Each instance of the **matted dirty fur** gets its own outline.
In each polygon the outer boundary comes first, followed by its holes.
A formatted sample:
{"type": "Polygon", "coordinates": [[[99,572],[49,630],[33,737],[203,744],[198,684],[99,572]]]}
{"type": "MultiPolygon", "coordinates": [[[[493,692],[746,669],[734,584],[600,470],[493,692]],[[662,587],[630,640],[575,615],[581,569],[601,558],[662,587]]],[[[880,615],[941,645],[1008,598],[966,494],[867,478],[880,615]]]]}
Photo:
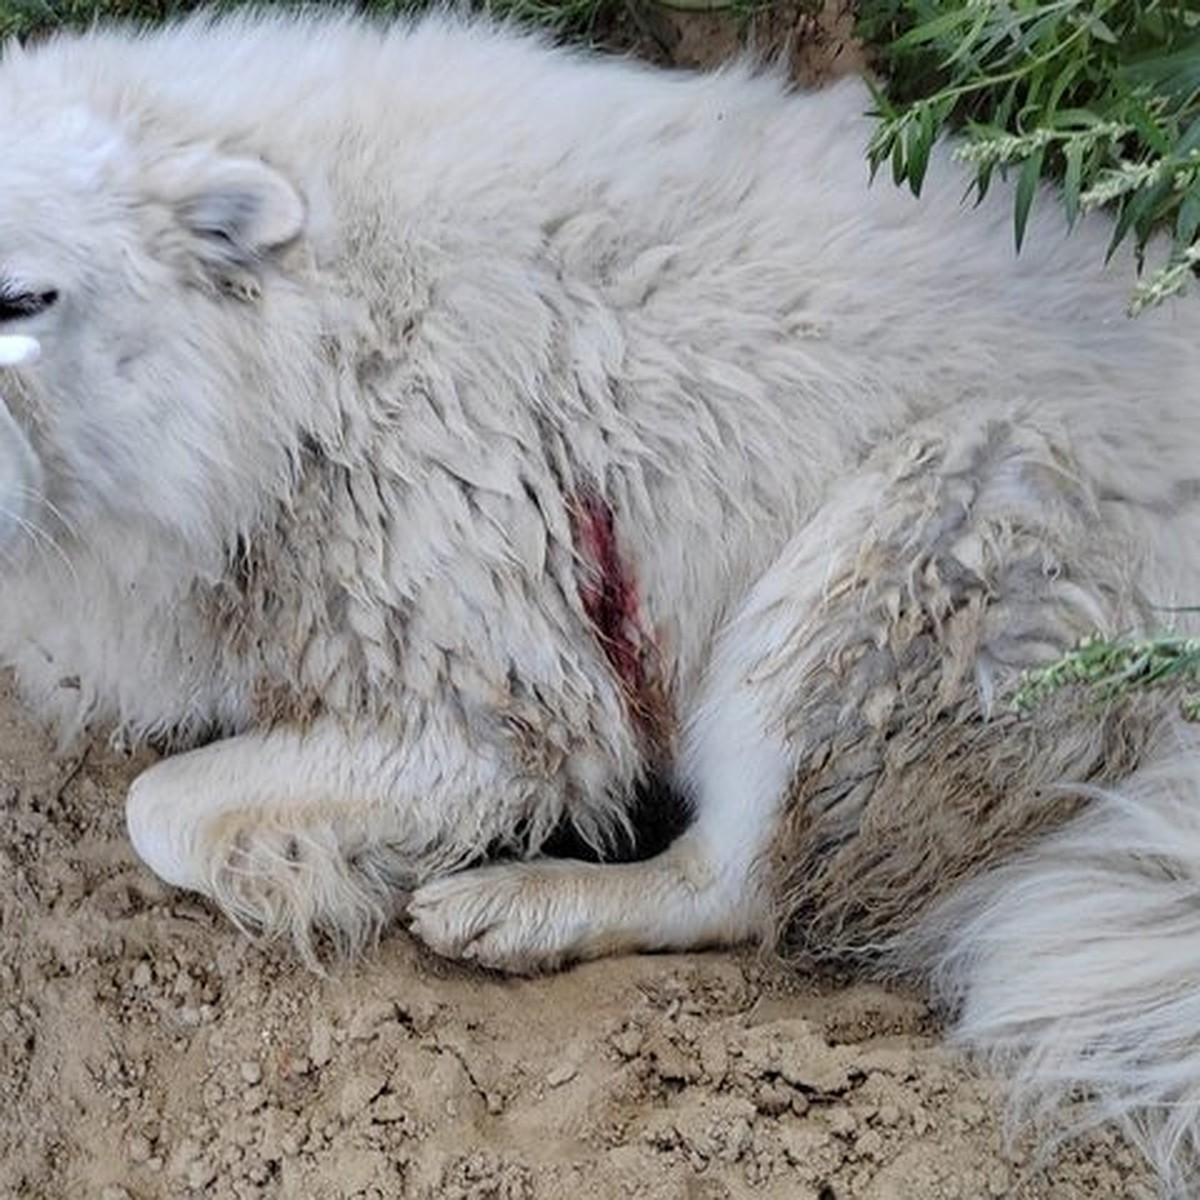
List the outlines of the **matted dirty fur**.
{"type": "Polygon", "coordinates": [[[318,930],[355,949],[400,913],[435,951],[518,972],[611,952],[762,939],[805,961],[833,957],[930,977],[960,1015],[959,1036],[1013,1071],[1021,1094],[1049,1105],[1081,1088],[1136,1136],[1171,1189],[1184,1192],[1200,1138],[1200,758],[1164,700],[1101,712],[1063,701],[1021,718],[1011,704],[1021,674],[1090,635],[1152,628],[1159,608],[1200,598],[1200,349],[1194,300],[1127,320],[1128,261],[1103,266],[1109,225],[1088,217],[1068,237],[1053,203],[1036,210],[1018,259],[1003,187],[972,209],[964,174],[939,150],[920,200],[866,178],[867,92],[857,83],[806,96],[746,67],[690,78],[560,52],[502,30],[441,18],[385,29],[348,21],[252,17],[8,46],[0,71],[0,331],[38,342],[42,355],[0,375],[0,657],[15,667],[26,698],[68,737],[102,725],[180,750],[140,776],[128,800],[129,832],[150,867],[259,931],[290,933],[306,955],[318,930]],[[603,855],[651,775],[686,794],[693,823],[663,854],[635,863],[552,861],[538,851],[564,823],[603,855]]]}

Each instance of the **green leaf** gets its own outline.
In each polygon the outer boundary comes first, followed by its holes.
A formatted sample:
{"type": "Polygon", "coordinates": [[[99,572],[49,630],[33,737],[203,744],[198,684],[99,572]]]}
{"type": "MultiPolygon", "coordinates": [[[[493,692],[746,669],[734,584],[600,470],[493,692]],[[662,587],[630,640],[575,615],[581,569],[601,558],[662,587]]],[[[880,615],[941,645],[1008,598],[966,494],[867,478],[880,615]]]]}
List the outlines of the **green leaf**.
{"type": "Polygon", "coordinates": [[[1147,241],[1151,231],[1147,218],[1170,188],[1170,180],[1163,180],[1130,193],[1121,209],[1117,224],[1107,252],[1107,257],[1111,257],[1120,243],[1131,231],[1135,234],[1136,250],[1140,262],[1141,252],[1147,241]]]}
{"type": "Polygon", "coordinates": [[[1091,14],[1085,14],[1082,19],[1089,34],[1097,40],[1112,45],[1116,45],[1120,42],[1118,37],[1099,15],[1091,14]]]}
{"type": "Polygon", "coordinates": [[[982,203],[990,187],[994,169],[991,165],[985,165],[978,170],[975,182],[976,204],[982,203]]]}
{"type": "Polygon", "coordinates": [[[1193,190],[1182,201],[1176,221],[1174,232],[1176,244],[1182,246],[1187,246],[1194,242],[1200,230],[1200,194],[1193,190]]]}
{"type": "Polygon", "coordinates": [[[932,108],[928,105],[921,105],[918,111],[917,119],[912,126],[907,156],[907,171],[908,183],[914,195],[919,195],[926,172],[930,155],[937,133],[937,126],[932,108]]]}
{"type": "Polygon", "coordinates": [[[1134,57],[1122,67],[1122,75],[1132,83],[1152,85],[1157,92],[1175,97],[1180,102],[1193,102],[1200,91],[1200,31],[1168,54],[1157,48],[1134,57]]]}
{"type": "Polygon", "coordinates": [[[1045,153],[1044,147],[1039,147],[1025,160],[1018,180],[1015,199],[1014,222],[1015,245],[1019,252],[1022,246],[1028,219],[1041,176],[1045,153]]]}
{"type": "Polygon", "coordinates": [[[893,53],[906,51],[918,47],[923,47],[943,39],[957,43],[959,39],[958,31],[971,20],[970,13],[961,8],[955,8],[934,19],[917,26],[895,41],[891,48],[893,53]]]}
{"type": "Polygon", "coordinates": [[[1079,200],[1082,184],[1083,161],[1086,148],[1082,140],[1072,138],[1063,148],[1065,167],[1063,185],[1063,200],[1069,226],[1073,226],[1078,218],[1079,212],[1079,200]]]}
{"type": "Polygon", "coordinates": [[[1157,156],[1165,156],[1171,152],[1171,140],[1149,109],[1142,98],[1131,98],[1126,109],[1126,115],[1136,132],[1157,156]]]}
{"type": "Polygon", "coordinates": [[[980,6],[979,11],[970,29],[958,37],[958,45],[946,59],[941,64],[943,68],[948,68],[971,56],[976,47],[980,35],[986,27],[990,14],[986,6],[980,6]]]}
{"type": "Polygon", "coordinates": [[[1129,196],[1121,197],[1118,209],[1116,222],[1105,253],[1105,260],[1109,261],[1128,233],[1133,221],[1133,207],[1129,200],[1129,196]]]}
{"type": "Polygon", "coordinates": [[[1178,156],[1183,156],[1200,147],[1200,116],[1197,116],[1179,137],[1173,152],[1178,156]]]}
{"type": "Polygon", "coordinates": [[[906,173],[905,140],[904,136],[898,132],[893,142],[891,152],[891,161],[893,180],[897,187],[905,181],[906,173]]]}

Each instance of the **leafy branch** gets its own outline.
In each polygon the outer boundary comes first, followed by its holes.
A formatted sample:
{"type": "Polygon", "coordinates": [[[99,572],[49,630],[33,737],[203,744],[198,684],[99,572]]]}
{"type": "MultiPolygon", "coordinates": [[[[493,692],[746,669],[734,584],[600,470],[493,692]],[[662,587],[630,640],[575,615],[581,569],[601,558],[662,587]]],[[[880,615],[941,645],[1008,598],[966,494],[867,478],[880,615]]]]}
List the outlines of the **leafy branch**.
{"type": "Polygon", "coordinates": [[[869,150],[873,169],[889,162],[894,179],[920,192],[933,145],[946,127],[962,130],[956,155],[974,168],[976,194],[982,199],[996,172],[1015,172],[1014,237],[1019,249],[1040,182],[1057,181],[1069,225],[1084,212],[1104,205],[1117,215],[1108,254],[1132,237],[1140,271],[1150,239],[1161,230],[1167,234],[1167,261],[1135,287],[1129,308],[1134,313],[1184,289],[1200,262],[1200,6],[1186,0],[860,0],[859,34],[874,47],[891,84],[875,95],[880,120],[869,150]]]}

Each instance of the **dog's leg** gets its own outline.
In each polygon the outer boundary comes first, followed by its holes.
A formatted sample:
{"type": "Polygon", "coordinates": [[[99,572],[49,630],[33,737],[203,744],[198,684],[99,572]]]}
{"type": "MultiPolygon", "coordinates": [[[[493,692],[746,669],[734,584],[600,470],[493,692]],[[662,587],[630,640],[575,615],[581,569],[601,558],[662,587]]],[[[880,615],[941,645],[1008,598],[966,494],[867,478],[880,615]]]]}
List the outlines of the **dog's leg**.
{"type": "Polygon", "coordinates": [[[722,630],[698,698],[686,722],[678,773],[695,815],[691,827],[662,854],[640,863],[609,865],[544,860],[482,867],[431,881],[416,891],[409,909],[412,930],[438,953],[517,973],[548,969],[567,961],[625,952],[730,944],[768,931],[770,909],[762,865],[796,761],[779,717],[792,702],[770,666],[810,613],[819,610],[825,581],[824,559],[832,547],[863,536],[879,486],[867,486],[855,497],[829,505],[755,585],[739,614],[722,630]]]}
{"type": "MultiPolygon", "coordinates": [[[[738,613],[721,632],[699,696],[686,721],[678,774],[693,809],[694,823],[664,853],[640,863],[613,865],[542,861],[481,867],[432,881],[415,892],[410,908],[412,930],[437,952],[516,973],[549,968],[569,960],[626,952],[731,944],[769,932],[771,905],[764,866],[784,798],[798,765],[798,751],[786,735],[784,715],[804,702],[790,692],[795,671],[779,671],[779,659],[822,606],[831,555],[862,541],[888,474],[880,467],[826,506],[755,585],[738,613]]],[[[828,649],[817,639],[815,654],[828,649]]]]}
{"type": "Polygon", "coordinates": [[[394,915],[398,897],[428,875],[454,868],[475,855],[506,822],[511,825],[528,801],[531,784],[515,781],[499,755],[470,754],[430,726],[409,739],[393,740],[369,729],[353,730],[323,719],[304,731],[281,728],[234,737],[163,761],[136,778],[127,802],[127,822],[134,847],[149,866],[167,882],[211,896],[235,920],[250,930],[293,936],[302,953],[312,956],[312,931],[325,932],[350,951],[369,939],[394,915]]]}
{"type": "MultiPolygon", "coordinates": [[[[643,863],[610,866],[542,861],[480,868],[425,884],[410,907],[413,930],[440,953],[518,972],[618,951],[693,947],[775,932],[780,911],[804,920],[809,901],[829,908],[822,934],[835,941],[855,933],[837,905],[853,901],[854,880],[820,890],[826,858],[859,854],[862,874],[889,859],[889,844],[866,829],[902,779],[907,793],[922,779],[928,804],[897,800],[895,820],[914,825],[904,836],[918,846],[942,827],[964,827],[966,844],[946,849],[960,871],[979,847],[971,843],[972,788],[988,777],[998,810],[994,824],[1013,841],[1027,823],[1050,819],[1056,810],[1038,797],[1037,777],[1058,770],[1085,770],[1097,751],[1096,738],[1049,748],[1033,769],[1019,734],[1010,762],[995,747],[1012,733],[1010,713],[995,723],[987,716],[992,693],[1006,691],[1024,667],[1052,656],[1092,629],[1129,619],[1120,579],[1105,580],[1095,509],[1060,443],[1018,423],[969,419],[950,435],[932,429],[883,448],[840,485],[759,582],[719,638],[701,695],[689,718],[678,770],[696,815],[693,826],[664,853],[643,863]],[[928,729],[958,729],[957,761],[942,763],[920,753],[928,729]],[[950,795],[960,767],[971,778],[950,795]],[[1029,811],[1005,808],[1008,791],[1029,811]],[[796,852],[774,845],[782,830],[796,852]],[[946,800],[948,825],[933,809],[946,800]]],[[[877,870],[902,908],[913,895],[901,877],[908,864],[901,847],[895,871],[877,870]]]]}
{"type": "Polygon", "coordinates": [[[693,810],[694,822],[666,851],[644,862],[612,865],[543,860],[481,867],[429,882],[416,891],[409,909],[413,931],[438,953],[513,972],[549,969],[566,961],[617,953],[735,943],[768,931],[771,910],[762,865],[797,760],[779,715],[796,702],[787,693],[788,680],[772,670],[772,664],[806,614],[820,607],[828,545],[862,534],[879,489],[867,487],[864,499],[833,503],[786,550],[752,590],[738,615],[722,630],[698,698],[687,718],[677,774],[693,810]]]}
{"type": "MultiPolygon", "coordinates": [[[[760,647],[771,642],[770,618],[754,611],[726,631],[709,675],[703,699],[686,732],[682,761],[686,786],[694,812],[694,823],[666,851],[644,862],[612,865],[543,860],[481,867],[431,881],[416,891],[409,909],[413,931],[438,953],[513,972],[549,969],[565,961],[639,950],[681,948],[739,942],[764,929],[767,905],[758,884],[757,861],[769,841],[774,820],[791,772],[791,759],[782,736],[771,729],[770,685],[754,678],[760,647]]],[[[773,595],[780,581],[768,575],[758,591],[773,595]]]]}

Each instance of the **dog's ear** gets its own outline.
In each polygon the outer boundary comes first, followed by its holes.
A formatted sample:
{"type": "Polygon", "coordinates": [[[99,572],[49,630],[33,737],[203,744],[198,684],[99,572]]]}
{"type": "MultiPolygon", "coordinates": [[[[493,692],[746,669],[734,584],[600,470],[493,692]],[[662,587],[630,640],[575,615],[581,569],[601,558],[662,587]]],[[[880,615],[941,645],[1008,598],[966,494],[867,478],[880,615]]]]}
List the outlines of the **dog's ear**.
{"type": "Polygon", "coordinates": [[[305,222],[305,207],[297,191],[284,176],[260,160],[198,152],[179,155],[158,164],[155,181],[159,194],[169,204],[198,257],[214,272],[253,270],[270,252],[286,245],[301,235],[305,222]]]}

